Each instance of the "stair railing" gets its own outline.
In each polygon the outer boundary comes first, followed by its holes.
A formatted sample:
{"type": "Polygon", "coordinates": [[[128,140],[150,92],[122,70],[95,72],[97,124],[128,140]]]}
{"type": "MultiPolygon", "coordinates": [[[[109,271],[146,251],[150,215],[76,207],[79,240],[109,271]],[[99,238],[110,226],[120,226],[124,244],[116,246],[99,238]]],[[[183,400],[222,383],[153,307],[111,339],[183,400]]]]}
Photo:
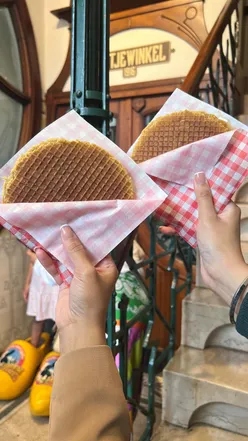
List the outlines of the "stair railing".
{"type": "Polygon", "coordinates": [[[241,43],[240,32],[241,22],[240,18],[243,8],[243,0],[228,0],[207,38],[203,44],[181,88],[184,91],[209,103],[231,115],[236,115],[239,102],[239,94],[236,82],[236,71],[239,63],[241,43]]]}

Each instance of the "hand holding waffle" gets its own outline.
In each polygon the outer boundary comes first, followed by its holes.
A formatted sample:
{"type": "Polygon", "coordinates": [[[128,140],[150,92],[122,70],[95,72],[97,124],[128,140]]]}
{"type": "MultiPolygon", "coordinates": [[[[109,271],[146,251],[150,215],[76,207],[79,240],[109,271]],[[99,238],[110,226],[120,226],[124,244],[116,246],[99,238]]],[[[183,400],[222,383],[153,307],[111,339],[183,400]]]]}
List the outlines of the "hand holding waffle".
{"type": "Polygon", "coordinates": [[[195,190],[198,206],[198,211],[199,215],[197,227],[197,237],[201,260],[201,270],[204,281],[213,291],[218,293],[228,304],[230,304],[234,293],[238,287],[247,276],[248,272],[248,266],[245,262],[241,251],[240,242],[240,209],[231,201],[221,213],[217,215],[213,202],[211,191],[204,173],[198,173],[195,178],[195,190]]]}
{"type": "MultiPolygon", "coordinates": [[[[228,305],[230,304],[234,293],[242,281],[247,277],[248,271],[248,266],[245,262],[240,247],[240,209],[231,201],[221,213],[217,215],[213,202],[211,191],[204,173],[198,173],[195,177],[195,183],[194,183],[199,215],[197,226],[197,238],[201,259],[201,272],[205,284],[224,299],[228,305]]],[[[171,235],[176,233],[174,228],[169,226],[159,227],[162,233],[171,235]]]]}
{"type": "Polygon", "coordinates": [[[129,151],[130,155],[167,195],[166,199],[155,212],[156,217],[165,224],[169,225],[185,240],[193,247],[197,247],[196,229],[198,214],[193,182],[195,173],[202,171],[206,174],[212,193],[217,213],[223,211],[248,174],[248,131],[247,127],[229,115],[177,89],[169,98],[152,121],[143,131],[129,151]]]}
{"type": "Polygon", "coordinates": [[[103,259],[95,268],[92,263],[87,251],[82,244],[76,235],[69,226],[64,226],[61,231],[61,236],[63,245],[71,260],[75,269],[73,279],[70,288],[66,287],[62,285],[62,280],[50,256],[41,249],[36,249],[36,254],[41,263],[44,267],[61,287],[58,301],[56,309],[56,322],[60,336],[60,344],[61,352],[64,353],[84,347],[102,345],[106,345],[105,330],[106,314],[110,298],[113,291],[118,274],[116,267],[110,255],[103,259]]]}

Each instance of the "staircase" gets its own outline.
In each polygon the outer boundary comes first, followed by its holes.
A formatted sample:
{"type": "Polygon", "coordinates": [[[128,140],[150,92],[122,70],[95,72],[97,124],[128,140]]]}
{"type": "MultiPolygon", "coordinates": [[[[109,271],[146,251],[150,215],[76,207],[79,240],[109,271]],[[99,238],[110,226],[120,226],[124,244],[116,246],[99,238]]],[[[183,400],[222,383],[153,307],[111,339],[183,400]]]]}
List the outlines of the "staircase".
{"type": "Polygon", "coordinates": [[[248,341],[239,335],[229,323],[229,308],[217,295],[205,288],[197,288],[184,300],[183,307],[182,334],[182,345],[164,370],[163,401],[162,425],[154,436],[153,441],[167,441],[169,436],[174,441],[181,439],[209,441],[220,440],[244,440],[248,435],[248,341]],[[180,426],[180,429],[172,426],[180,426]]]}
{"type": "MultiPolygon", "coordinates": [[[[229,321],[229,306],[216,294],[205,287],[197,286],[189,296],[184,299],[182,310],[182,333],[181,346],[165,368],[163,374],[163,398],[162,423],[153,436],[153,441],[182,441],[239,441],[247,439],[248,435],[248,340],[239,335],[229,321]]],[[[206,76],[206,72],[218,65],[215,58],[221,50],[225,28],[231,21],[235,6],[240,3],[231,0],[226,3],[225,9],[217,21],[215,26],[203,46],[182,87],[184,91],[209,101],[228,113],[228,97],[219,78],[225,78],[224,63],[220,75],[213,78],[208,78],[212,95],[207,95],[204,90],[203,80],[206,76]]],[[[248,263],[248,182],[245,182],[234,197],[235,202],[241,207],[241,242],[244,258],[248,263]]],[[[245,89],[238,95],[244,97],[243,102],[238,102],[238,109],[231,108],[234,115],[240,113],[238,119],[248,125],[248,96],[244,94],[245,89]]],[[[247,22],[248,1],[244,5],[242,20],[247,22]]],[[[237,57],[235,73],[241,69],[237,57]]]]}

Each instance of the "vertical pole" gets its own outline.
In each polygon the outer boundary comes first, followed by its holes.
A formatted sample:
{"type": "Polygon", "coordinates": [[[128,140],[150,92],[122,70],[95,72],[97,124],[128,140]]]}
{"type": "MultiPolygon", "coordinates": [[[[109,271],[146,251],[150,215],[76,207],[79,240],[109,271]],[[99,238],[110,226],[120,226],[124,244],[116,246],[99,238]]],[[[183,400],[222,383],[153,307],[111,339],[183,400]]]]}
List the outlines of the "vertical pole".
{"type": "Polygon", "coordinates": [[[109,0],[72,0],[72,44],[71,67],[71,82],[70,107],[76,111],[91,124],[106,135],[108,135],[110,114],[109,109],[109,25],[109,0]]]}
{"type": "Polygon", "coordinates": [[[119,304],[120,312],[120,329],[123,330],[123,337],[121,343],[121,348],[119,356],[120,358],[120,364],[119,362],[120,368],[119,370],[123,385],[123,387],[124,394],[127,398],[128,378],[128,339],[127,316],[127,309],[129,301],[128,297],[124,294],[123,293],[121,300],[119,304]]]}
{"type": "MultiPolygon", "coordinates": [[[[109,134],[109,121],[110,117],[109,108],[109,41],[110,15],[109,0],[72,0],[72,6],[71,75],[70,108],[75,110],[82,117],[106,136],[109,134]]],[[[115,342],[115,292],[111,300],[108,311],[107,329],[109,346],[113,349],[115,342]]]]}

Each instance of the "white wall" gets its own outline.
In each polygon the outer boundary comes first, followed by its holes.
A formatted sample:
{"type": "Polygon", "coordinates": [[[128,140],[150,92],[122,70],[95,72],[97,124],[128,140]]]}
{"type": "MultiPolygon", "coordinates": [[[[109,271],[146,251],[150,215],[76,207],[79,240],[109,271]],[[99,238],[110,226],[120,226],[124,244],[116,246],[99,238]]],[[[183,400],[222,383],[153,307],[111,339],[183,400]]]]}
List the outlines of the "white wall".
{"type": "Polygon", "coordinates": [[[140,28],[127,30],[114,35],[110,39],[110,51],[112,52],[155,44],[169,41],[174,52],[171,53],[169,62],[167,62],[142,66],[137,67],[137,76],[134,78],[124,78],[123,75],[122,69],[119,69],[110,71],[110,84],[111,86],[136,82],[144,82],[152,80],[161,80],[166,78],[185,77],[193,63],[197,55],[197,50],[180,38],[168,32],[158,29],[140,28]]]}
{"type": "Polygon", "coordinates": [[[70,34],[68,28],[68,23],[61,20],[60,22],[53,14],[49,13],[52,10],[69,6],[70,2],[69,0],[45,0],[45,60],[44,89],[47,90],[51,86],[58,76],[64,64],[69,44],[70,34]]]}
{"type": "Polygon", "coordinates": [[[44,10],[45,0],[26,0],[33,27],[35,37],[39,60],[41,77],[42,85],[44,84],[44,76],[45,70],[44,61],[45,47],[44,40],[45,42],[44,23],[44,17],[45,19],[44,10]]]}
{"type": "Polygon", "coordinates": [[[206,0],[204,4],[204,12],[205,20],[208,32],[210,31],[214,24],[217,18],[221,12],[227,0],[206,0]]]}
{"type": "MultiPolygon", "coordinates": [[[[28,7],[30,12],[35,34],[40,64],[43,90],[45,92],[53,83],[57,77],[64,63],[69,43],[69,33],[67,24],[59,20],[50,13],[51,10],[69,6],[71,0],[27,0],[28,7]]],[[[204,6],[206,24],[209,32],[227,0],[206,0],[204,6]]],[[[189,54],[189,60],[193,57],[192,49],[185,42],[185,47],[189,54]]],[[[181,68],[179,64],[177,71],[180,72],[181,68]]],[[[68,91],[69,82],[66,88],[68,91]]]]}
{"type": "Polygon", "coordinates": [[[68,48],[69,42],[69,35],[68,24],[62,20],[60,21],[49,11],[69,6],[71,0],[26,0],[34,30],[39,59],[43,92],[44,92],[51,86],[58,76],[63,66],[68,48]]]}

